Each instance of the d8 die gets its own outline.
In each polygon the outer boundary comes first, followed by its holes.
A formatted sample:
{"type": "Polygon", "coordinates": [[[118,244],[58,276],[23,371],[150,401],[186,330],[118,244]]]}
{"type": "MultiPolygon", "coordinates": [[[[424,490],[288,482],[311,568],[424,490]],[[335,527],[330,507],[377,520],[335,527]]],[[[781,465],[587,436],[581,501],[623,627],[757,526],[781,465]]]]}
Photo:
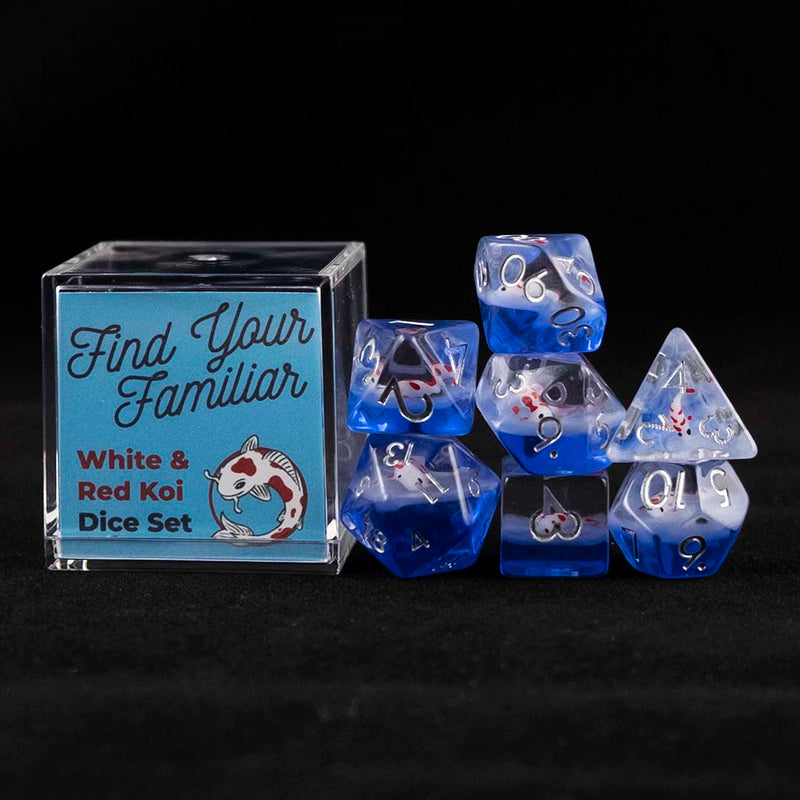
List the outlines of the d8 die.
{"type": "Polygon", "coordinates": [[[539,475],[584,474],[601,471],[610,464],[606,451],[616,428],[624,416],[623,406],[600,376],[582,355],[543,356],[501,355],[494,354],[489,360],[479,382],[476,397],[478,408],[506,449],[526,471],[539,475]]]}
{"type": "Polygon", "coordinates": [[[415,433],[461,435],[470,432],[474,417],[474,401],[479,333],[477,325],[467,321],[412,322],[401,320],[367,319],[360,323],[357,330],[348,404],[348,424],[353,431],[384,433],[415,433]]]}
{"type": "Polygon", "coordinates": [[[605,575],[608,570],[609,553],[608,512],[608,479],[605,471],[589,475],[542,477],[525,473],[513,459],[506,457],[503,462],[503,474],[500,563],[502,574],[512,577],[584,577],[605,575]]]}
{"type": "Polygon", "coordinates": [[[693,578],[713,575],[718,570],[734,544],[747,512],[749,501],[745,489],[728,461],[712,461],[692,465],[661,462],[640,462],[632,467],[623,482],[611,508],[609,519],[612,535],[630,564],[644,573],[663,578],[693,578]]]}
{"type": "Polygon", "coordinates": [[[488,348],[497,353],[554,353],[594,351],[600,346],[606,323],[606,308],[588,240],[580,234],[486,236],[481,239],[477,249],[475,265],[475,282],[488,348]]]}
{"type": "Polygon", "coordinates": [[[400,577],[415,577],[464,568],[474,563],[483,544],[499,497],[500,483],[496,475],[457,440],[416,435],[392,436],[373,434],[367,438],[352,481],[341,508],[341,519],[346,528],[389,569],[400,577]]]}

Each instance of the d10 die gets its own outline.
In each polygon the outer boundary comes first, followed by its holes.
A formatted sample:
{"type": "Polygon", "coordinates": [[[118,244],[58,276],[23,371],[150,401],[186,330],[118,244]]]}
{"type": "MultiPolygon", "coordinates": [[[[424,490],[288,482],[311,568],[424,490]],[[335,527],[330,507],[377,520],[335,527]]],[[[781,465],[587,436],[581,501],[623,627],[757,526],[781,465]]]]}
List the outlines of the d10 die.
{"type": "Polygon", "coordinates": [[[348,424],[352,430],[362,432],[464,435],[470,431],[474,417],[474,401],[479,333],[477,325],[467,321],[412,322],[401,320],[367,319],[360,323],[357,330],[348,404],[348,424]]]}
{"type": "Polygon", "coordinates": [[[479,241],[475,263],[475,282],[488,348],[499,353],[554,353],[594,351],[600,346],[606,323],[606,308],[588,240],[580,234],[486,236],[479,241]]]}
{"type": "Polygon", "coordinates": [[[341,519],[346,528],[389,569],[400,577],[415,577],[464,568],[474,563],[483,544],[499,497],[500,483],[496,475],[457,440],[416,435],[392,436],[373,434],[367,438],[352,481],[341,508],[341,519]]]}
{"type": "Polygon", "coordinates": [[[526,471],[539,475],[584,474],[601,471],[610,464],[606,450],[625,412],[623,406],[600,376],[582,355],[540,356],[496,355],[490,358],[481,377],[476,394],[478,408],[506,449],[526,471]]]}
{"type": "Polygon", "coordinates": [[[621,486],[610,511],[609,522],[613,537],[631,565],[644,573],[663,578],[688,578],[710,576],[718,570],[734,544],[747,512],[749,500],[745,490],[729,462],[713,461],[691,465],[660,462],[642,462],[632,466],[621,486]]]}
{"type": "Polygon", "coordinates": [[[502,574],[512,577],[584,577],[605,575],[608,571],[609,553],[608,508],[608,479],[605,471],[589,475],[554,477],[541,477],[525,473],[512,458],[506,457],[503,463],[500,566],[502,574]]]}

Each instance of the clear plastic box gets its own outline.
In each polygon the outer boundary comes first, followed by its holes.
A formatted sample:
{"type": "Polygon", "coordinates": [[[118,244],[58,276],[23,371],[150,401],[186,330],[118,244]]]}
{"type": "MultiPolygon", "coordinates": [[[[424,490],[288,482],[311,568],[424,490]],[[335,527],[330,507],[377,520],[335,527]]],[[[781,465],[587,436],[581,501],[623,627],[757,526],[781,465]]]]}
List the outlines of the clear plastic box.
{"type": "Polygon", "coordinates": [[[82,570],[132,568],[264,569],[339,573],[354,540],[337,519],[340,499],[347,486],[364,437],[349,430],[345,419],[355,326],[367,315],[365,248],[361,242],[102,242],[43,275],[44,455],[44,507],[46,564],[51,569],[82,570]]]}

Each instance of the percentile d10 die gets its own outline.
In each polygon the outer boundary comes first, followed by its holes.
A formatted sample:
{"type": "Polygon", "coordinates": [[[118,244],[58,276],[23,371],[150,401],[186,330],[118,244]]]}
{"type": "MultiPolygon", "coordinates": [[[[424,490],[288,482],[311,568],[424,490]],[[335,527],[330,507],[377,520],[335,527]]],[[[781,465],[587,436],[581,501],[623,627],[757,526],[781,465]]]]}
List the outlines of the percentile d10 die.
{"type": "Polygon", "coordinates": [[[580,234],[486,236],[479,241],[475,261],[475,283],[486,340],[490,349],[498,353],[561,353],[594,351],[600,346],[606,323],[606,308],[588,240],[580,234]]]}

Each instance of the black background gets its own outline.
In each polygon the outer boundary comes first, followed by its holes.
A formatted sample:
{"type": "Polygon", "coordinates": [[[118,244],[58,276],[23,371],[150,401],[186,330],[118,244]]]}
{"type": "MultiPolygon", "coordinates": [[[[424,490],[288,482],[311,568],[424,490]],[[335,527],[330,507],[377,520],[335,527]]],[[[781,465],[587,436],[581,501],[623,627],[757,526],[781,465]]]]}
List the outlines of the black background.
{"type": "MultiPolygon", "coordinates": [[[[0,775],[11,794],[127,796],[487,796],[792,796],[798,777],[798,513],[795,235],[797,49],[786,10],[779,4],[494,5],[472,13],[459,4],[284,7],[182,2],[10,3],[0,13],[4,276],[2,450],[0,775]],[[636,574],[615,553],[609,578],[592,581],[511,581],[497,573],[497,519],[478,564],[462,573],[403,583],[358,549],[338,578],[236,574],[48,574],[41,555],[39,276],[101,239],[362,240],[367,246],[372,316],[478,319],[471,274],[475,245],[482,234],[583,232],[592,243],[610,320],[603,345],[590,359],[627,405],[670,327],[681,326],[692,337],[760,445],[759,458],[735,465],[752,498],[743,534],[719,575],[704,581],[668,583],[636,574]]],[[[496,469],[502,451],[480,418],[466,444],[496,469]]]]}

